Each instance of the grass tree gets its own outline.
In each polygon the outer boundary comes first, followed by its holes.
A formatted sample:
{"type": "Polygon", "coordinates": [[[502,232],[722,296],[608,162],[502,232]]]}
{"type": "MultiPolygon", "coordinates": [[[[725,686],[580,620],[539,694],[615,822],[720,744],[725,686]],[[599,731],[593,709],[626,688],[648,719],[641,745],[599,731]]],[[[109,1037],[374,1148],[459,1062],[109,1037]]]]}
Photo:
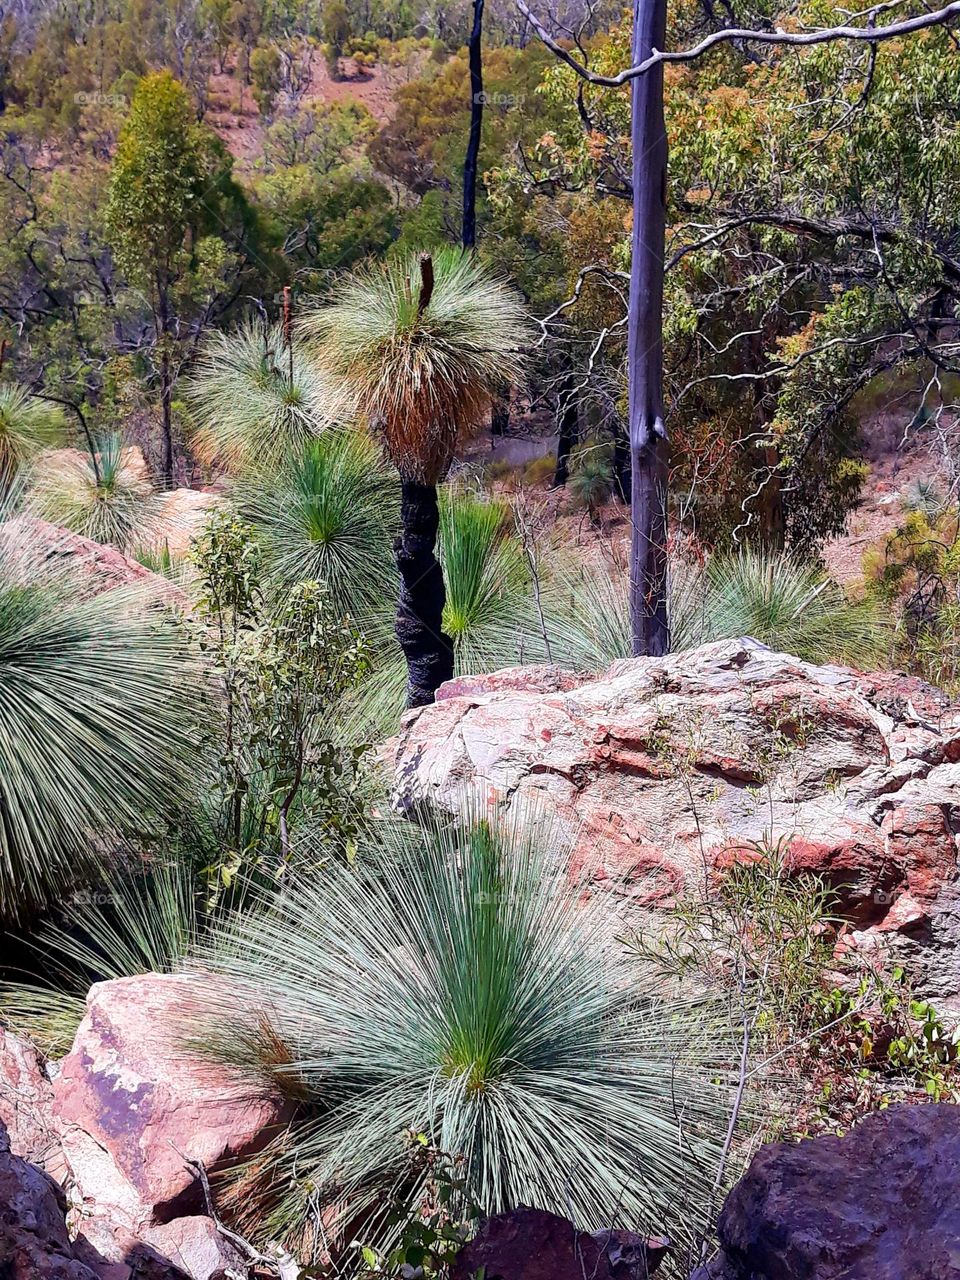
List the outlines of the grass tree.
{"type": "Polygon", "coordinates": [[[261,471],[236,487],[236,497],[241,516],[251,524],[263,546],[268,574],[283,591],[309,579],[323,582],[337,611],[366,632],[389,615],[396,597],[396,574],[389,547],[397,526],[398,495],[395,474],[384,463],[375,444],[364,433],[349,429],[333,429],[293,450],[278,469],[261,471]]]}
{"type": "Polygon", "coordinates": [[[196,670],[174,625],[142,607],[139,597],[122,588],[93,597],[73,575],[51,569],[46,555],[32,546],[29,522],[13,519],[0,526],[0,916],[17,917],[56,900],[69,887],[77,884],[107,849],[116,850],[127,840],[146,838],[186,807],[198,766],[193,725],[197,692],[196,670]]]}
{"type": "Polygon", "coordinates": [[[304,318],[303,329],[322,367],[343,383],[354,401],[360,418],[380,440],[401,478],[401,532],[393,547],[401,582],[395,629],[408,665],[408,706],[431,703],[440,684],[454,673],[453,639],[443,630],[444,578],[436,553],[439,516],[437,485],[445,478],[462,440],[488,419],[491,401],[505,382],[515,381],[522,369],[521,349],[529,334],[520,298],[470,254],[447,250],[434,255],[402,259],[352,277],[332,303],[304,318]]]}
{"type": "Polygon", "coordinates": [[[126,552],[136,545],[149,545],[158,525],[164,501],[155,489],[141,460],[139,466],[134,452],[124,448],[120,435],[112,434],[95,446],[93,454],[61,457],[38,469],[27,503],[32,512],[71,531],[126,552]]]}
{"type": "Polygon", "coordinates": [[[583,896],[557,868],[565,847],[557,832],[531,814],[520,824],[477,813],[460,822],[434,820],[426,826],[384,819],[371,830],[353,867],[333,861],[260,913],[233,918],[200,964],[198,1035],[212,1056],[284,1091],[306,1110],[306,1118],[252,1168],[233,1197],[259,1234],[295,1240],[321,1214],[326,1228],[360,1234],[379,1253],[392,1247],[398,1206],[413,1218],[426,1190],[407,1162],[403,1133],[412,1130],[448,1156],[462,1158],[466,1197],[490,1214],[523,1204],[555,1210],[588,1227],[663,1224],[671,1203],[682,1210],[681,1232],[702,1225],[726,1125],[725,1061],[736,1059],[725,1020],[709,1002],[663,1000],[646,985],[630,951],[612,940],[609,899],[583,896]]]}
{"type": "Polygon", "coordinates": [[[290,454],[299,454],[311,439],[347,415],[341,390],[289,341],[282,326],[269,326],[260,321],[249,323],[234,333],[214,332],[206,341],[184,394],[195,426],[190,440],[198,458],[210,465],[218,463],[238,472],[280,465],[290,454]]]}
{"type": "Polygon", "coordinates": [[[14,384],[0,385],[0,497],[11,488],[19,471],[43,449],[60,443],[65,433],[64,417],[60,407],[31,395],[23,388],[14,384]]]}
{"type": "MultiPolygon", "coordinates": [[[[891,637],[874,603],[849,599],[841,586],[816,567],[805,564],[785,552],[751,549],[717,554],[701,566],[675,555],[669,582],[669,619],[674,650],[685,650],[710,642],[747,636],[813,663],[848,662],[865,668],[881,659],[891,637]]],[[[624,569],[598,563],[584,566],[562,561],[556,568],[549,594],[549,619],[558,650],[576,666],[598,669],[631,654],[631,624],[624,569]]]]}

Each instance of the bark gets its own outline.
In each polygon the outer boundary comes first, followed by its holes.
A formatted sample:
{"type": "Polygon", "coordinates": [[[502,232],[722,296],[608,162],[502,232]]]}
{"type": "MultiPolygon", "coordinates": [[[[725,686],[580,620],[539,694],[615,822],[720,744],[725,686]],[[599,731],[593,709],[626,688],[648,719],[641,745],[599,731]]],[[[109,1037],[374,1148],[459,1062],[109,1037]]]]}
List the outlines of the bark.
{"type": "Polygon", "coordinates": [[[618,425],[614,433],[613,442],[613,464],[615,485],[614,494],[618,501],[627,506],[631,505],[632,483],[630,448],[628,436],[618,425]]]}
{"type": "Polygon", "coordinates": [[[158,333],[161,346],[160,381],[162,424],[162,465],[164,484],[167,489],[173,489],[173,431],[172,418],[173,374],[167,340],[170,324],[170,312],[166,281],[160,275],[157,282],[158,312],[158,333]]]}
{"type": "Polygon", "coordinates": [[[482,56],[481,42],[484,0],[473,0],[473,22],[468,47],[471,101],[471,122],[464,167],[462,241],[464,248],[472,248],[476,242],[476,193],[479,151],[482,131],[483,101],[482,56]]]}
{"type": "Polygon", "coordinates": [[[558,433],[557,462],[552,487],[557,488],[565,485],[568,479],[570,455],[579,438],[579,419],[578,406],[574,395],[575,381],[571,369],[564,377],[560,387],[558,398],[558,433]]]}
{"type": "Polygon", "coordinates": [[[508,433],[510,422],[509,388],[504,388],[502,394],[496,396],[493,401],[491,415],[491,435],[496,436],[503,436],[508,433]]]}
{"type": "MultiPolygon", "coordinates": [[[[629,432],[632,478],[631,614],[633,654],[658,656],[669,650],[666,591],[667,583],[667,467],[662,380],[662,327],[667,149],[664,119],[662,63],[632,80],[633,222],[629,312],[629,432]]],[[[633,64],[640,63],[665,46],[666,0],[634,0],[633,64]]]]}
{"type": "MultiPolygon", "coordinates": [[[[779,450],[773,440],[766,437],[771,424],[764,406],[765,398],[763,384],[758,381],[754,386],[753,403],[752,433],[767,440],[753,451],[756,455],[754,471],[758,488],[757,505],[760,536],[764,547],[782,551],[786,541],[786,525],[781,478],[779,450]]],[[[764,333],[752,335],[749,346],[752,369],[762,369],[765,350],[764,333]]],[[[759,252],[759,245],[753,244],[750,236],[751,248],[759,252]]]]}
{"type": "Polygon", "coordinates": [[[401,534],[393,546],[401,583],[395,626],[397,637],[406,658],[408,670],[407,707],[415,707],[433,703],[438,687],[454,675],[453,641],[442,631],[442,616],[446,595],[442,570],[435,553],[439,521],[437,487],[403,479],[401,487],[401,534]]]}

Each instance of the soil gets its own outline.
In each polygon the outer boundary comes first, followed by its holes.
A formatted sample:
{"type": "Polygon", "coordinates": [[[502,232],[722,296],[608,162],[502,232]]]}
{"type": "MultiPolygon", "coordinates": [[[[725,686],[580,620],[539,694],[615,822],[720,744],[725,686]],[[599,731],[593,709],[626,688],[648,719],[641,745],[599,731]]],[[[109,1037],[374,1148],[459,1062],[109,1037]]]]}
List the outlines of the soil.
{"type": "MultiPolygon", "coordinates": [[[[333,79],[319,50],[313,54],[310,80],[302,99],[304,105],[316,101],[328,103],[355,101],[366,107],[381,126],[391,119],[396,109],[396,89],[419,73],[426,54],[421,49],[407,65],[395,66],[380,65],[359,72],[352,59],[341,59],[341,77],[333,79]]],[[[210,100],[205,120],[217,133],[236,161],[238,173],[249,171],[262,151],[265,123],[255,103],[251,89],[243,85],[235,63],[227,65],[223,74],[214,74],[209,81],[210,100]]]]}

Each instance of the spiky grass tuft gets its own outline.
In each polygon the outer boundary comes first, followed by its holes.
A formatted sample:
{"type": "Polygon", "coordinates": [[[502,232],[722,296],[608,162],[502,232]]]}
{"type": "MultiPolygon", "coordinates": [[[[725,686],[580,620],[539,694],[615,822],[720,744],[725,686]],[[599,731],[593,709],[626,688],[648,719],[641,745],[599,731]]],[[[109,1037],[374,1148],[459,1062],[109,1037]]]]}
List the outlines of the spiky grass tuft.
{"type": "Polygon", "coordinates": [[[277,470],[262,472],[236,489],[237,506],[263,543],[269,575],[284,591],[305,580],[323,581],[336,610],[364,630],[389,619],[397,597],[396,572],[390,547],[399,522],[399,493],[395,475],[380,459],[376,446],[361,432],[339,428],[309,441],[277,470]]]}
{"type": "Polygon", "coordinates": [[[572,1215],[583,1226],[663,1223],[670,1204],[682,1199],[687,1229],[702,1225],[725,1127],[724,1061],[734,1056],[722,1016],[707,1002],[668,1002],[651,993],[628,950],[612,940],[609,900],[585,901],[564,873],[565,842],[536,816],[510,823],[478,814],[460,823],[382,821],[370,833],[354,866],[328,864],[322,876],[303,881],[259,915],[236,918],[203,960],[208,1016],[196,1033],[211,1055],[312,1103],[314,1120],[291,1133],[256,1173],[271,1184],[274,1204],[258,1203],[259,1231],[298,1239],[313,1213],[342,1230],[362,1216],[367,1241],[388,1248],[394,1228],[383,1206],[399,1196],[414,1217],[424,1187],[409,1179],[402,1134],[412,1128],[444,1152],[464,1156],[469,1195],[489,1213],[525,1203],[572,1215]]]}
{"type": "Polygon", "coordinates": [[[62,408],[37,398],[18,385],[0,385],[0,494],[12,485],[18,473],[45,448],[52,447],[61,442],[65,434],[65,424],[62,408]]]}
{"type": "Polygon", "coordinates": [[[105,850],[153,835],[191,803],[199,762],[195,730],[200,674],[174,621],[147,607],[138,593],[123,588],[93,597],[74,576],[50,568],[48,559],[31,545],[28,522],[3,522],[0,514],[0,867],[0,916],[22,917],[80,883],[105,850]]]}
{"type": "Polygon", "coordinates": [[[0,1019],[16,1033],[28,1037],[47,1057],[56,1058],[69,1050],[84,1012],[86,995],[92,983],[144,974],[173,972],[198,944],[205,922],[198,903],[196,869],[186,859],[145,868],[103,867],[92,890],[81,890],[64,903],[60,914],[65,923],[47,922],[29,939],[45,978],[44,985],[26,981],[0,983],[0,1019]]]}
{"type": "Polygon", "coordinates": [[[232,333],[212,333],[204,346],[192,377],[186,382],[185,395],[195,426],[190,440],[198,457],[209,465],[220,463],[237,472],[279,465],[290,453],[298,454],[309,441],[350,416],[350,407],[342,389],[294,345],[292,359],[281,328],[255,321],[232,333]]]}
{"type": "Polygon", "coordinates": [[[135,451],[125,448],[119,435],[114,434],[102,441],[96,449],[97,469],[88,455],[55,455],[39,467],[27,499],[27,507],[33,514],[78,534],[125,552],[131,550],[135,544],[150,541],[160,521],[163,505],[162,495],[157,493],[135,451]]]}
{"type": "Polygon", "coordinates": [[[473,255],[445,249],[430,258],[413,255],[361,271],[346,283],[335,302],[304,315],[299,329],[321,365],[348,389],[360,419],[382,440],[388,454],[402,476],[428,484],[438,483],[446,474],[459,443],[485,420],[493,396],[503,384],[518,381],[523,369],[522,350],[532,333],[519,296],[473,255]]]}
{"type": "MultiPolygon", "coordinates": [[[[815,566],[805,565],[786,553],[751,550],[715,555],[702,566],[677,556],[671,567],[669,602],[672,648],[675,652],[719,640],[750,636],[771,647],[814,663],[847,662],[864,668],[883,659],[890,635],[874,603],[849,600],[842,587],[815,566]]],[[[600,562],[577,566],[565,560],[558,562],[549,593],[551,630],[558,636],[555,645],[561,660],[577,667],[597,670],[630,655],[630,623],[626,569],[600,562]]]]}

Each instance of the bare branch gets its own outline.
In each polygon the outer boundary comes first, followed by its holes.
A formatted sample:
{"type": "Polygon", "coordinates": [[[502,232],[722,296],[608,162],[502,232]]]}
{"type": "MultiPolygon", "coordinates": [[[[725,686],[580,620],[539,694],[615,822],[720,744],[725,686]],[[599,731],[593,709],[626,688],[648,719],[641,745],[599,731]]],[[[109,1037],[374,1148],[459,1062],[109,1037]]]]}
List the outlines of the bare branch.
{"type": "MultiPolygon", "coordinates": [[[[932,27],[946,24],[960,17],[960,0],[955,0],[938,10],[919,14],[902,21],[879,27],[872,25],[862,27],[840,26],[804,32],[787,32],[779,28],[772,31],[761,31],[744,28],[732,28],[713,33],[689,49],[669,51],[656,50],[643,61],[612,76],[599,75],[591,71],[553,38],[523,0],[516,0],[519,11],[532,26],[543,43],[561,60],[584,79],[593,84],[613,88],[622,86],[664,63],[684,63],[694,61],[718,45],[742,41],[783,46],[809,46],[841,40],[868,42],[872,44],[898,38],[932,27]]],[[[886,4],[876,6],[868,12],[871,20],[880,12],[894,6],[886,4]]]]}

